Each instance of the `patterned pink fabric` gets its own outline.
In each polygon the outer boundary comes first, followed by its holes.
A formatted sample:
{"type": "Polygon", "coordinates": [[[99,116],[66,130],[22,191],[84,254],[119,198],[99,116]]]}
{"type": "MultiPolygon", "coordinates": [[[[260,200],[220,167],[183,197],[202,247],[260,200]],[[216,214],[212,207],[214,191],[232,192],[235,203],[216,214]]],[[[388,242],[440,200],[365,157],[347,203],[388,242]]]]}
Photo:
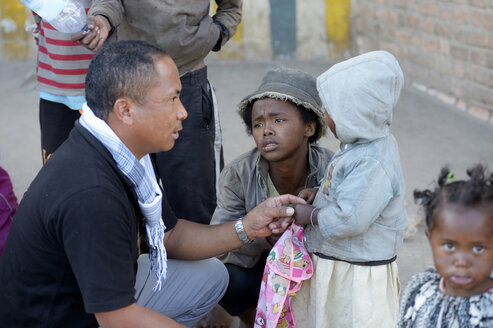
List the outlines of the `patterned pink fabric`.
{"type": "Polygon", "coordinates": [[[255,320],[254,328],[287,327],[296,327],[296,323],[290,307],[290,297],[294,295],[301,287],[302,281],[310,278],[313,273],[313,267],[311,259],[304,246],[303,238],[304,228],[293,223],[278,240],[269,254],[263,275],[255,320]]]}

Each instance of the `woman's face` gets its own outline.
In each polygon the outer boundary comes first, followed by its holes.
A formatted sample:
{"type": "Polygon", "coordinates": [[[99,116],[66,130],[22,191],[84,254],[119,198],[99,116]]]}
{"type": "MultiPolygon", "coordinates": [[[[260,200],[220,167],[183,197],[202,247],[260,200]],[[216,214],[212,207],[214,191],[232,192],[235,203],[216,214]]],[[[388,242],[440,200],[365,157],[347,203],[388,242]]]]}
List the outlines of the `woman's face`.
{"type": "Polygon", "coordinates": [[[293,103],[270,98],[263,98],[255,101],[252,108],[252,134],[256,144],[262,156],[270,162],[282,161],[295,156],[306,156],[308,145],[308,138],[315,133],[316,122],[304,123],[299,110],[293,103]]]}
{"type": "Polygon", "coordinates": [[[449,295],[467,297],[487,291],[491,283],[490,275],[493,268],[493,218],[475,209],[467,208],[453,210],[445,208],[435,218],[435,222],[431,231],[427,233],[432,250],[435,266],[439,274],[444,278],[445,288],[449,295]]]}

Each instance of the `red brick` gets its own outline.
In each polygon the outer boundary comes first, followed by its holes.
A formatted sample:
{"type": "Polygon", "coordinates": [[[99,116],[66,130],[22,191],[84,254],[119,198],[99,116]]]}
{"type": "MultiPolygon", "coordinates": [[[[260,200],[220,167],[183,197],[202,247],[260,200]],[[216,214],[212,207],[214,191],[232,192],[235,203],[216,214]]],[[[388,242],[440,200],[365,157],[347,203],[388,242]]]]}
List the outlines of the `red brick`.
{"type": "Polygon", "coordinates": [[[479,88],[479,98],[481,101],[481,102],[486,104],[490,106],[493,106],[493,90],[490,88],[479,88]]]}
{"type": "Polygon", "coordinates": [[[463,8],[459,7],[455,7],[452,11],[451,18],[450,16],[450,21],[455,24],[466,25],[469,23],[469,19],[470,13],[469,11],[463,8]]]}
{"type": "MultiPolygon", "coordinates": [[[[460,99],[464,98],[464,89],[463,84],[465,83],[461,80],[456,80],[454,81],[453,81],[451,89],[452,94],[458,99],[460,99]]],[[[466,108],[465,102],[462,100],[458,100],[458,102],[457,102],[460,107],[461,104],[465,105],[461,109],[465,110],[466,108]]]]}
{"type": "Polygon", "coordinates": [[[451,5],[441,3],[437,5],[437,17],[443,21],[449,21],[451,16],[451,5]]]}
{"type": "Polygon", "coordinates": [[[398,8],[404,9],[408,8],[408,2],[410,1],[406,0],[393,0],[393,5],[398,8]]]}
{"type": "Polygon", "coordinates": [[[482,68],[472,65],[468,65],[467,70],[466,68],[467,74],[467,76],[469,80],[475,82],[484,86],[488,86],[489,82],[489,75],[486,69],[482,68]]]}
{"type": "Polygon", "coordinates": [[[429,34],[433,34],[433,19],[431,18],[424,18],[414,15],[409,15],[407,18],[407,25],[412,28],[416,30],[425,32],[429,34]]]}
{"type": "Polygon", "coordinates": [[[453,31],[455,27],[451,24],[438,21],[434,22],[433,34],[450,39],[453,39],[453,31]]]}
{"type": "Polygon", "coordinates": [[[487,28],[488,29],[493,31],[493,14],[482,13],[482,23],[483,27],[487,28]]]}
{"type": "Polygon", "coordinates": [[[457,63],[457,61],[454,65],[454,71],[455,77],[459,78],[460,79],[464,78],[465,74],[465,70],[464,65],[463,63],[457,63]]]}
{"type": "Polygon", "coordinates": [[[448,56],[450,53],[450,42],[446,39],[439,39],[439,53],[443,55],[448,56]]]}
{"type": "Polygon", "coordinates": [[[481,27],[481,22],[482,16],[480,12],[476,11],[471,11],[470,14],[470,24],[475,27],[481,27]]]}
{"type": "Polygon", "coordinates": [[[411,39],[412,34],[409,30],[402,28],[394,28],[396,29],[391,29],[389,32],[389,38],[403,45],[404,45],[408,44],[411,39]]]}
{"type": "Polygon", "coordinates": [[[379,45],[379,49],[385,50],[388,51],[394,55],[398,58],[401,57],[402,47],[398,44],[390,42],[385,42],[387,41],[380,40],[379,45]]]}
{"type": "Polygon", "coordinates": [[[464,38],[464,33],[463,28],[454,26],[453,30],[452,28],[453,36],[452,38],[457,41],[462,43],[465,37],[464,38]]]}
{"type": "Polygon", "coordinates": [[[435,16],[435,15],[437,8],[436,4],[432,2],[426,2],[421,4],[419,10],[423,15],[428,16],[435,16]]]}
{"type": "Polygon", "coordinates": [[[474,64],[475,65],[485,67],[487,64],[487,51],[484,49],[471,49],[470,52],[470,62],[474,64]]]}
{"type": "Polygon", "coordinates": [[[463,32],[463,36],[464,40],[465,43],[473,46],[482,47],[486,47],[487,45],[487,37],[483,31],[473,31],[469,30],[463,32]]]}
{"type": "Polygon", "coordinates": [[[493,51],[491,50],[487,50],[486,53],[486,60],[485,67],[489,69],[493,69],[493,51]]]}
{"type": "Polygon", "coordinates": [[[489,0],[468,0],[468,4],[474,7],[480,8],[482,9],[486,9],[487,7],[487,1],[489,0]]]}
{"type": "Polygon", "coordinates": [[[451,90],[450,79],[448,76],[444,76],[433,71],[430,71],[427,77],[427,80],[422,82],[424,83],[431,88],[436,90],[439,91],[447,93],[452,93],[451,90]]]}
{"type": "Polygon", "coordinates": [[[396,11],[389,10],[385,9],[380,9],[376,11],[376,18],[382,22],[393,25],[397,25],[399,23],[398,20],[398,15],[396,11]]]}
{"type": "Polygon", "coordinates": [[[439,73],[445,75],[452,75],[453,73],[453,65],[452,61],[448,59],[443,57],[440,57],[435,59],[434,70],[435,70],[439,73]]]}

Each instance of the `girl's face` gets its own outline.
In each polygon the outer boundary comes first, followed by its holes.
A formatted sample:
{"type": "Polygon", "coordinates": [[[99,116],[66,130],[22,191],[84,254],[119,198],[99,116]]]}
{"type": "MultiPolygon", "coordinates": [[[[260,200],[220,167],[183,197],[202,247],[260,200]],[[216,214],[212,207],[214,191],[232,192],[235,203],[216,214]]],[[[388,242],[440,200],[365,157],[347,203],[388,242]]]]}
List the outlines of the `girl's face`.
{"type": "Polygon", "coordinates": [[[282,101],[270,98],[263,98],[255,101],[252,108],[252,134],[258,149],[263,157],[269,161],[281,161],[296,156],[306,156],[308,142],[308,138],[314,134],[315,130],[315,122],[305,124],[296,105],[288,101],[282,101]]]}
{"type": "Polygon", "coordinates": [[[486,215],[477,210],[469,208],[454,210],[446,208],[436,215],[434,225],[431,232],[426,231],[432,250],[435,266],[439,274],[444,278],[445,288],[449,295],[465,297],[480,294],[488,290],[491,283],[490,274],[493,268],[493,218],[486,215]]]}

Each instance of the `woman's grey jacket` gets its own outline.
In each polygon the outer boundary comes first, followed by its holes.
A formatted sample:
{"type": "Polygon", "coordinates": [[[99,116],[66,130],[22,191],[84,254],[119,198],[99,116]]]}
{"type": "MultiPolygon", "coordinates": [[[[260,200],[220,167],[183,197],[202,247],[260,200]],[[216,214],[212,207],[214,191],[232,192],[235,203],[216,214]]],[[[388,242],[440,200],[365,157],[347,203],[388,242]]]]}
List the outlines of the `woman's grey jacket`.
{"type": "MultiPolygon", "coordinates": [[[[269,164],[261,155],[256,147],[250,151],[242,155],[234,160],[223,169],[219,179],[219,195],[217,201],[217,206],[210,224],[218,224],[230,221],[234,221],[245,216],[248,212],[263,201],[268,198],[267,184],[269,164]]],[[[259,238],[253,242],[233,251],[224,254],[218,257],[224,262],[237,265],[246,268],[252,268],[256,263],[264,250],[272,249],[272,245],[264,238],[259,238]]],[[[309,164],[310,172],[306,181],[306,187],[309,188],[317,187],[325,172],[325,168],[331,157],[331,152],[327,149],[312,145],[309,146],[309,164]]]]}

